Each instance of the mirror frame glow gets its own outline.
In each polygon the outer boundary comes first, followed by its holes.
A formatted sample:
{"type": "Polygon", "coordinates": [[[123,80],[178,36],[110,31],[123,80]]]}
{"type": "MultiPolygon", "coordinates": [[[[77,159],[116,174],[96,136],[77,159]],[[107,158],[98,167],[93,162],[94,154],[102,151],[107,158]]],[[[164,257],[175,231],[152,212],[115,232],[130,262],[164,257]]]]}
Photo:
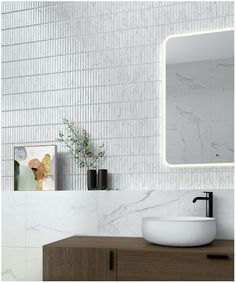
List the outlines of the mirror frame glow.
{"type": "Polygon", "coordinates": [[[167,120],[166,113],[166,96],[167,98],[166,91],[166,60],[167,62],[166,53],[167,43],[170,39],[182,37],[186,37],[190,36],[208,34],[227,31],[234,31],[234,28],[224,28],[226,29],[209,30],[211,31],[201,32],[187,33],[168,36],[164,41],[163,44],[163,48],[162,53],[163,57],[163,71],[162,90],[164,98],[163,101],[163,107],[162,111],[163,117],[163,121],[162,125],[163,127],[162,131],[163,141],[163,147],[160,149],[163,150],[164,162],[164,164],[170,167],[194,167],[225,166],[234,166],[235,162],[221,163],[197,163],[175,164],[171,164],[167,161],[166,142],[166,118],[167,120]]]}

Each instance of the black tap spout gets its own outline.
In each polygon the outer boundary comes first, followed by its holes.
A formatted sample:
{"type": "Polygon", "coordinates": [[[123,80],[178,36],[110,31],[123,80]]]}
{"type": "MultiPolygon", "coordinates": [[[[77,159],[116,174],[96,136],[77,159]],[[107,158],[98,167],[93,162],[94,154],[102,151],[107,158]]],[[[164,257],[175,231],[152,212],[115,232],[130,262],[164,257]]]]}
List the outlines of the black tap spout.
{"type": "Polygon", "coordinates": [[[204,197],[196,197],[193,199],[193,203],[194,203],[198,200],[206,200],[206,216],[209,217],[213,217],[213,192],[203,192],[207,195],[204,197]]]}
{"type": "Polygon", "coordinates": [[[194,203],[198,200],[209,200],[209,198],[207,197],[196,197],[193,199],[193,203],[194,203]]]}

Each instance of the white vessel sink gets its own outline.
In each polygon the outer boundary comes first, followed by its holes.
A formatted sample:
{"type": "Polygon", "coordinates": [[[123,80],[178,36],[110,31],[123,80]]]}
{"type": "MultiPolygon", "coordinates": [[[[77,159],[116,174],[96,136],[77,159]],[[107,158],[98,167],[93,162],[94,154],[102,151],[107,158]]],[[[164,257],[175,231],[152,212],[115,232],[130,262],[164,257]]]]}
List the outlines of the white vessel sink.
{"type": "Polygon", "coordinates": [[[169,217],[161,218],[151,217],[143,218],[142,227],[142,233],[145,240],[152,243],[160,245],[185,247],[190,246],[198,246],[207,244],[214,240],[216,233],[216,222],[215,218],[199,217],[169,217]]]}

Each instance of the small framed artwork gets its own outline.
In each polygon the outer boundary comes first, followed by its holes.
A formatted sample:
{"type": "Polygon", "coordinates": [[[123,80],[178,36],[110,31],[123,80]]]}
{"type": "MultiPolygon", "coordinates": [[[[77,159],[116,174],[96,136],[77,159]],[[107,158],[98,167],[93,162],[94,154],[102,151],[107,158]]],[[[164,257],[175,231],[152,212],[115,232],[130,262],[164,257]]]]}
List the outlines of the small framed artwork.
{"type": "Polygon", "coordinates": [[[56,145],[43,145],[41,146],[22,146],[14,147],[14,191],[47,191],[56,190],[56,159],[57,149],[56,145]]]}

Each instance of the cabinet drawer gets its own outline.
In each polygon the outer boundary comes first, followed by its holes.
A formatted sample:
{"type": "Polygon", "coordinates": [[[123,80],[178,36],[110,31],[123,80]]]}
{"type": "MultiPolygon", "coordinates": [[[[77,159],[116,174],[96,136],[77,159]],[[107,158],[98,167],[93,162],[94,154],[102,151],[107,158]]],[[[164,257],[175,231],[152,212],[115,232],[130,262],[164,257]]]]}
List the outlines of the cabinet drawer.
{"type": "Polygon", "coordinates": [[[206,281],[210,280],[217,281],[221,280],[225,281],[234,279],[234,264],[233,255],[215,254],[192,253],[177,251],[179,252],[150,252],[126,250],[117,250],[117,280],[139,280],[143,281],[147,280],[164,281],[195,281],[202,280],[206,281]]]}
{"type": "Polygon", "coordinates": [[[43,280],[52,281],[87,281],[98,280],[103,281],[107,280],[111,281],[116,280],[116,250],[114,249],[93,248],[53,247],[47,247],[47,246],[43,248],[43,280]]]}

